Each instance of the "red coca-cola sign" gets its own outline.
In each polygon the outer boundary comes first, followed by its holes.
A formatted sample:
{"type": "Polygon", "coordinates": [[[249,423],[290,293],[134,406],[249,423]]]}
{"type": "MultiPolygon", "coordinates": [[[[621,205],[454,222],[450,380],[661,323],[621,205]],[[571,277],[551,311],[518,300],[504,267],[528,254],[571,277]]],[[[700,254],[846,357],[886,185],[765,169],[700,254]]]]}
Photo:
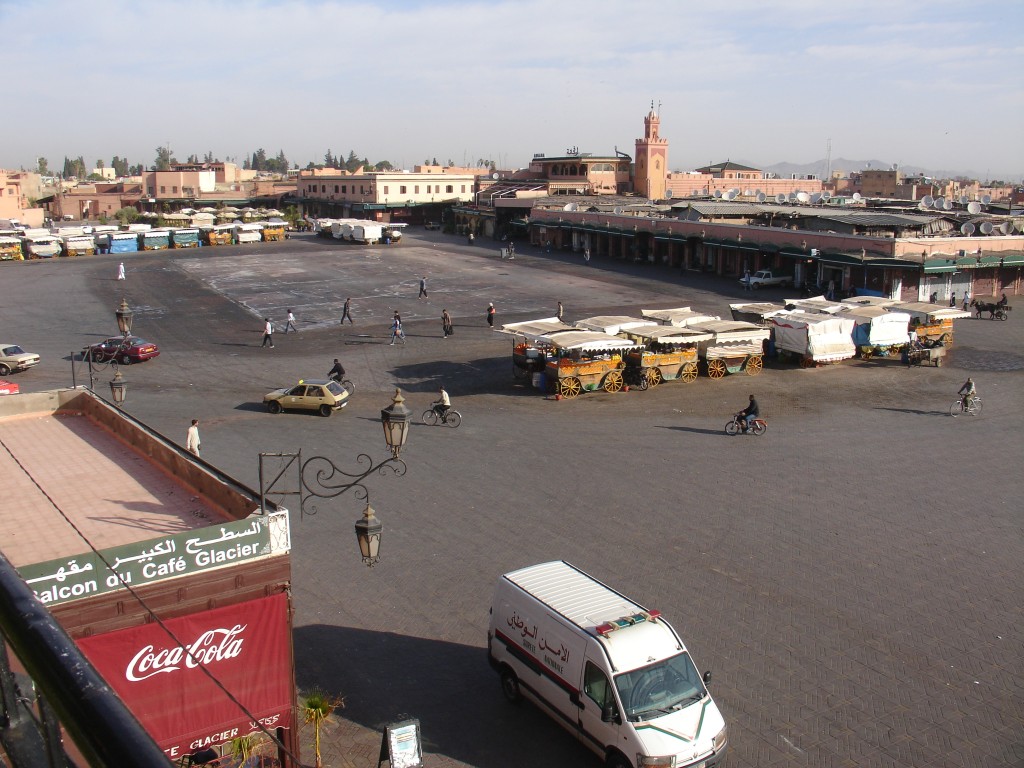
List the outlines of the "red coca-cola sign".
{"type": "Polygon", "coordinates": [[[174,759],[197,749],[251,733],[256,727],[253,718],[271,729],[289,726],[293,686],[291,640],[286,596],[281,594],[163,622],[166,628],[153,624],[86,638],[77,641],[85,654],[162,748],[174,759]],[[204,671],[205,669],[251,713],[252,719],[217,686],[204,671]]]}

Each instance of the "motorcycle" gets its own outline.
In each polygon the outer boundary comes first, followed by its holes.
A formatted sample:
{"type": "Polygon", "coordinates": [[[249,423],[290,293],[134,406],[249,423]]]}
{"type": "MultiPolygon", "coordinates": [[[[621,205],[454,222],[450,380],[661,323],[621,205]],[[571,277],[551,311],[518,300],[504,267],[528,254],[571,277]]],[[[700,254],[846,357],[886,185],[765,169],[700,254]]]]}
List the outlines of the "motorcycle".
{"type": "Polygon", "coordinates": [[[757,417],[751,420],[748,429],[746,420],[741,411],[734,415],[733,419],[725,425],[725,433],[731,436],[742,433],[747,433],[759,436],[764,434],[767,430],[767,423],[763,418],[757,417]]]}

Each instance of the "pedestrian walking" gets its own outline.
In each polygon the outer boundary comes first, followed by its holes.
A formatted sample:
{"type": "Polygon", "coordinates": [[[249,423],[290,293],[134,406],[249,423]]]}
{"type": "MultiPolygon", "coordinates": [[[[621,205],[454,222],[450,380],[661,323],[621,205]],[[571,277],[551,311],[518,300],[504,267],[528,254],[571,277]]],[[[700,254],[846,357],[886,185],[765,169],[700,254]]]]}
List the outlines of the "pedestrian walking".
{"type": "Polygon", "coordinates": [[[589,263],[591,256],[591,252],[589,247],[584,248],[584,259],[585,263],[589,263]]]}
{"type": "Polygon", "coordinates": [[[405,343],[405,337],[400,316],[398,312],[396,311],[393,318],[393,322],[391,328],[391,338],[390,345],[394,345],[399,338],[404,345],[405,343]]]}
{"type": "Polygon", "coordinates": [[[964,293],[963,300],[963,311],[969,311],[969,309],[971,294],[970,289],[966,289],[964,293]]]}
{"type": "Polygon", "coordinates": [[[426,288],[427,280],[426,276],[420,277],[419,286],[419,291],[418,298],[427,298],[427,293],[426,288]]]}
{"type": "Polygon", "coordinates": [[[289,329],[294,332],[297,332],[297,328],[295,324],[295,317],[291,308],[287,309],[287,316],[286,325],[284,331],[285,334],[289,333],[289,329]]]}
{"type": "Polygon", "coordinates": [[[744,291],[751,291],[752,289],[749,269],[745,269],[744,274],[744,291]]]}
{"type": "Polygon", "coordinates": [[[339,324],[343,324],[346,319],[349,319],[350,324],[354,324],[351,314],[350,310],[351,306],[351,298],[346,298],[343,308],[343,311],[340,322],[339,324]]]}
{"type": "Polygon", "coordinates": [[[125,267],[123,262],[119,263],[117,279],[122,281],[126,280],[125,267]]]}
{"type": "Polygon", "coordinates": [[[560,322],[563,317],[563,306],[561,301],[557,301],[557,318],[560,322]]]}
{"type": "Polygon", "coordinates": [[[200,448],[201,444],[198,427],[199,423],[199,419],[192,419],[191,424],[187,431],[187,435],[186,446],[188,451],[197,456],[200,456],[200,448]]]}
{"type": "Polygon", "coordinates": [[[508,254],[510,260],[514,259],[515,251],[515,247],[514,243],[510,238],[508,245],[508,254]]]}
{"type": "Polygon", "coordinates": [[[486,316],[488,325],[493,329],[496,312],[495,308],[493,303],[489,303],[486,316]]]}
{"type": "Polygon", "coordinates": [[[454,333],[452,319],[447,309],[443,309],[441,318],[444,338],[446,338],[454,333]]]}
{"type": "Polygon", "coordinates": [[[828,284],[827,293],[826,297],[829,301],[834,299],[835,285],[835,280],[830,280],[828,284]]]}
{"type": "Polygon", "coordinates": [[[269,318],[264,318],[265,323],[263,339],[261,346],[261,348],[269,345],[271,349],[274,347],[272,336],[274,330],[273,325],[269,318]]]}
{"type": "Polygon", "coordinates": [[[956,292],[955,291],[951,292],[950,297],[949,306],[955,308],[956,304],[956,292]]]}

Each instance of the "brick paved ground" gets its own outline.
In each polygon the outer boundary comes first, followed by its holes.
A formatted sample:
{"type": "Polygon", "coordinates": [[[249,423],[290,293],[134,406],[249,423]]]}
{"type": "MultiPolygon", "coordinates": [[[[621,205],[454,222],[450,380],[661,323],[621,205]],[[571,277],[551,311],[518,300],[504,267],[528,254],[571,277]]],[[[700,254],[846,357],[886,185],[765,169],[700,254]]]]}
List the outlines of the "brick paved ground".
{"type": "Polygon", "coordinates": [[[810,370],[771,365],[759,379],[742,376],[559,402],[545,400],[511,378],[510,343],[487,332],[481,309],[494,300],[502,323],[549,313],[557,300],[565,302],[567,319],[635,307],[689,305],[725,315],[733,285],[653,270],[533,256],[523,247],[514,265],[429,232],[385,253],[302,239],[259,251],[201,252],[202,259],[144,255],[130,262],[127,286],[116,284],[109,259],[2,265],[25,304],[5,318],[12,340],[44,353],[44,366],[16,378],[25,390],[66,382],[71,366],[59,356],[107,333],[123,287],[138,310],[136,331],[161,343],[159,360],[129,369],[131,412],[183,442],[190,417],[202,419],[204,458],[255,486],[257,452],[299,449],[351,465],[360,450],[382,456],[379,413],[398,383],[415,411],[424,409],[442,379],[466,418],[459,431],[415,426],[405,453],[408,474],[371,480],[372,503],[385,526],[382,563],[371,571],[358,562],[351,526],[362,508],[353,498],[334,502],[319,517],[293,521],[296,660],[299,688],[317,685],[347,696],[347,705],[325,734],[325,766],[374,766],[385,723],[419,717],[429,766],[597,765],[597,761],[536,709],[505,705],[483,650],[490,590],[499,573],[530,563],[564,557],[671,618],[702,669],[713,670],[712,691],[730,725],[730,766],[1011,766],[1024,764],[1024,690],[1020,458],[1024,453],[1024,329],[1019,322],[958,321],[956,343],[942,369],[906,368],[886,359],[810,370]],[[340,355],[358,388],[350,408],[335,417],[268,416],[258,404],[264,392],[303,376],[322,375],[340,355]],[[754,391],[771,425],[767,436],[726,438],[720,428],[754,391]],[[261,316],[294,305],[303,331],[260,351],[261,316]],[[952,419],[944,412],[969,371],[978,382],[986,407],[980,419],[952,419]],[[403,311],[410,343],[387,347],[384,321],[394,306],[403,311]],[[346,294],[366,315],[355,328],[334,326],[346,294]],[[438,315],[446,306],[456,319],[456,337],[442,340],[438,315]],[[416,302],[416,279],[427,269],[430,300],[416,302]],[[56,305],[46,298],[67,293],[77,301],[56,305]]]}

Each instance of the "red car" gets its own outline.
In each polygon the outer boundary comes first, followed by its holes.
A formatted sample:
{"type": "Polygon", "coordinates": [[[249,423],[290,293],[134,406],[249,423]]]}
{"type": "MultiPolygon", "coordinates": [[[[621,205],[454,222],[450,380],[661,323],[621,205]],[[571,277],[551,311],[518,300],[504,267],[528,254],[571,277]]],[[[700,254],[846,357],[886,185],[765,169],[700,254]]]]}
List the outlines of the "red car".
{"type": "Polygon", "coordinates": [[[83,358],[90,358],[95,362],[102,362],[113,360],[125,365],[146,361],[159,355],[159,351],[156,345],[136,336],[129,336],[125,337],[112,337],[100,342],[88,346],[83,349],[83,358]]]}

